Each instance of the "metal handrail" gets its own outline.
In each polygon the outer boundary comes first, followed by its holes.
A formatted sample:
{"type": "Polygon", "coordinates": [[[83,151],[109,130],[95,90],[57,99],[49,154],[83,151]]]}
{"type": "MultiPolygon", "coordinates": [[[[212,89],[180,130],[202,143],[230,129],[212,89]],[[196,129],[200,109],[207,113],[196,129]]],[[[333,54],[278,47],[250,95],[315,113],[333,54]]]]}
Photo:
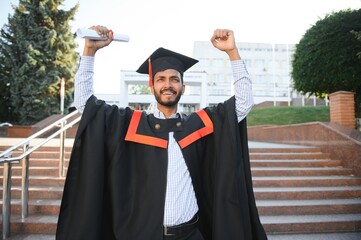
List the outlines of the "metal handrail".
{"type": "Polygon", "coordinates": [[[26,139],[15,145],[0,153],[0,163],[4,163],[3,186],[3,212],[2,216],[3,230],[3,239],[7,239],[10,235],[10,231],[11,187],[11,168],[13,162],[19,163],[23,158],[22,171],[22,187],[21,200],[22,218],[26,218],[28,215],[28,199],[29,177],[29,158],[30,154],[60,134],[60,143],[59,166],[59,177],[64,177],[65,145],[66,130],[79,122],[82,116],[80,116],[67,123],[68,119],[78,114],[78,110],[73,112],[60,119],[41,130],[35,133],[26,139]],[[30,141],[35,139],[55,127],[60,129],[55,132],[37,144],[30,148],[30,141]],[[23,149],[23,153],[13,158],[13,152],[21,148],[23,149]]]}
{"type": "MultiPolygon", "coordinates": [[[[35,133],[26,139],[15,145],[0,153],[0,164],[1,162],[10,161],[14,161],[21,160],[21,158],[16,160],[10,159],[5,160],[3,157],[7,154],[15,150],[29,142],[40,136],[51,129],[55,127],[59,127],[61,123],[65,122],[70,118],[78,114],[78,111],[73,111],[73,112],[60,119],[44,128],[41,130],[35,133]]],[[[52,135],[42,142],[41,141],[41,145],[43,145],[47,142],[54,138],[53,133],[52,135]]],[[[56,137],[60,132],[58,131],[56,137]]],[[[80,117],[75,120],[79,119],[80,121],[80,117]]],[[[67,129],[71,127],[70,125],[67,129]]],[[[75,122],[73,125],[76,124],[75,122]]],[[[73,122],[76,120],[72,121],[73,122]]]]}

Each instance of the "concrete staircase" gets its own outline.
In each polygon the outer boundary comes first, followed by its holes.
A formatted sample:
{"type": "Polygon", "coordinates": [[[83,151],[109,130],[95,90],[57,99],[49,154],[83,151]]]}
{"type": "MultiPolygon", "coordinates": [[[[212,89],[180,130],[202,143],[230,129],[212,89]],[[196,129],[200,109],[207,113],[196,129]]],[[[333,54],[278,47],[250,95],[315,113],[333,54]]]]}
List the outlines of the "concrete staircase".
{"type": "Polygon", "coordinates": [[[339,232],[361,232],[361,178],[353,176],[351,169],[343,168],[339,160],[331,160],[329,154],[321,152],[321,148],[310,147],[304,148],[251,148],[251,161],[255,195],[262,223],[269,235],[284,233],[316,233],[339,232]]]}
{"type": "MultiPolygon", "coordinates": [[[[59,212],[65,179],[64,177],[59,177],[59,147],[43,147],[30,155],[29,180],[29,197],[28,218],[22,219],[21,216],[21,164],[12,164],[11,216],[10,233],[10,239],[30,239],[45,239],[55,239],[54,235],[56,231],[56,225],[59,212]]],[[[65,148],[66,167],[68,164],[71,150],[70,146],[65,148]]],[[[2,207],[2,183],[1,186],[1,198],[0,202],[2,207]]],[[[3,182],[2,169],[0,181],[3,182]]],[[[2,229],[2,224],[0,224],[0,232],[2,229]]]]}
{"type": "MultiPolygon", "coordinates": [[[[340,161],[330,160],[330,156],[326,153],[322,153],[320,148],[308,147],[296,147],[258,148],[250,148],[254,189],[261,220],[266,230],[269,235],[285,233],[356,232],[361,232],[361,178],[353,176],[351,169],[342,168],[340,161]]],[[[58,148],[50,147],[44,147],[31,155],[30,162],[29,217],[21,220],[20,211],[20,185],[21,167],[13,164],[11,222],[11,239],[35,239],[54,239],[62,192],[65,179],[59,177],[58,164],[58,148]]],[[[66,150],[66,157],[68,160],[71,150],[68,146],[66,150]]]]}

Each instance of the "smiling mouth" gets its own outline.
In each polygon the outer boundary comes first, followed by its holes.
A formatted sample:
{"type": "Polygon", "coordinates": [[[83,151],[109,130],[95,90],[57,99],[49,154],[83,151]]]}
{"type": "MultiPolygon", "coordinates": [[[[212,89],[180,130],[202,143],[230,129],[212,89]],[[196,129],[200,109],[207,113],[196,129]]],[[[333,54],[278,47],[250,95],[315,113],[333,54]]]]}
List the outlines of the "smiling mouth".
{"type": "Polygon", "coordinates": [[[164,95],[172,95],[176,94],[176,91],[171,90],[167,89],[169,90],[162,90],[160,93],[164,95]]]}

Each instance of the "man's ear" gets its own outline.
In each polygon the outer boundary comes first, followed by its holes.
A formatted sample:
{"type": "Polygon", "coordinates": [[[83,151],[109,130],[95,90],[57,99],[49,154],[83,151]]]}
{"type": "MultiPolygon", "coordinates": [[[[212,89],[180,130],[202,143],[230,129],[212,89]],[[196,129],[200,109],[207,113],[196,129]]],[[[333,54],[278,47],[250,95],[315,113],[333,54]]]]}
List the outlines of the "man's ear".
{"type": "Polygon", "coordinates": [[[150,89],[153,95],[154,95],[154,86],[149,86],[150,89]]]}
{"type": "Polygon", "coordinates": [[[185,85],[182,85],[182,96],[184,94],[185,90],[185,85]]]}

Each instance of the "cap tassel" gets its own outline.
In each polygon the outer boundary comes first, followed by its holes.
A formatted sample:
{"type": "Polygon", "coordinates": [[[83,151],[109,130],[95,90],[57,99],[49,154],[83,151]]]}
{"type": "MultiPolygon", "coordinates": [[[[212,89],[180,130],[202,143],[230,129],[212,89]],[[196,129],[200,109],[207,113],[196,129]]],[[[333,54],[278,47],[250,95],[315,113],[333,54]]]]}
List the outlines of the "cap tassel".
{"type": "Polygon", "coordinates": [[[153,79],[152,67],[151,58],[149,58],[148,61],[148,66],[149,82],[149,87],[153,87],[153,81],[152,77],[153,79]]]}

